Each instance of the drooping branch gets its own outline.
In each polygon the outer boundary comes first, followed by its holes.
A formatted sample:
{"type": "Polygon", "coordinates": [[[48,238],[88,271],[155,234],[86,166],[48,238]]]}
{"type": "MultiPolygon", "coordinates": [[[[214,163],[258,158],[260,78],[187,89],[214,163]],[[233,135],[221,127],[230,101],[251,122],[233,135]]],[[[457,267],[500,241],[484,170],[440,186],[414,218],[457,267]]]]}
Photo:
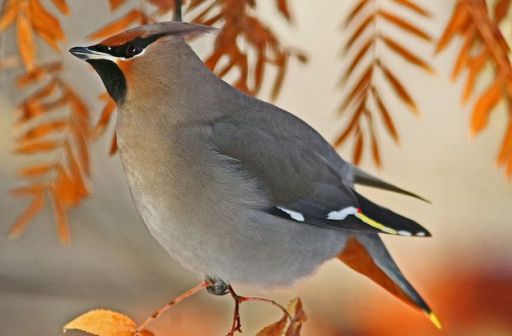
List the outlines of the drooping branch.
{"type": "MultiPolygon", "coordinates": [[[[375,125],[379,116],[388,133],[397,144],[399,141],[399,135],[392,117],[383,92],[385,87],[391,88],[400,100],[414,113],[418,114],[418,108],[409,90],[402,82],[391,67],[385,63],[381,50],[386,49],[409,64],[430,73],[434,71],[426,60],[415,53],[398,41],[394,35],[385,32],[385,27],[390,26],[396,28],[421,41],[429,43],[433,40],[429,35],[410,21],[395,14],[392,10],[384,8],[383,1],[371,0],[359,0],[349,13],[344,23],[345,27],[351,32],[343,50],[345,54],[350,54],[349,62],[341,79],[341,84],[347,84],[347,92],[339,109],[340,114],[345,115],[350,114],[342,131],[335,142],[335,146],[342,146],[351,136],[354,140],[353,157],[353,162],[359,164],[363,156],[364,144],[369,143],[374,163],[381,166],[381,157],[375,125]],[[379,78],[385,79],[385,84],[380,82],[379,78]]],[[[431,19],[430,12],[410,1],[398,0],[386,1],[395,4],[397,8],[408,10],[413,15],[426,19],[431,19]]]]}
{"type": "Polygon", "coordinates": [[[494,18],[490,14],[485,0],[458,0],[451,17],[436,47],[436,53],[440,53],[458,36],[462,37],[463,41],[453,68],[452,80],[459,78],[465,70],[468,72],[461,100],[466,104],[474,94],[476,85],[484,72],[491,68],[493,77],[482,92],[477,94],[476,102],[472,108],[470,126],[471,132],[476,135],[483,131],[487,126],[492,112],[496,109],[500,102],[504,102],[508,111],[508,124],[497,159],[498,164],[505,167],[505,174],[512,179],[512,66],[510,60],[510,48],[500,29],[499,25],[506,17],[512,2],[508,0],[497,0],[494,6],[494,18]]]}

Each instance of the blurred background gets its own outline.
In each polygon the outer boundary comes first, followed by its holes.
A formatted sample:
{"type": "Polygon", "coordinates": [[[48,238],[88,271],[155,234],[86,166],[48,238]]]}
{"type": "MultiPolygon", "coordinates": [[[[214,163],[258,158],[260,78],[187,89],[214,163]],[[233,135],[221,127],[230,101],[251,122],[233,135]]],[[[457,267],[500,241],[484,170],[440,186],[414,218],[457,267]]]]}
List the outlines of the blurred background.
{"type": "MultiPolygon", "coordinates": [[[[432,205],[385,192],[360,188],[367,197],[417,220],[432,231],[433,238],[421,239],[385,236],[384,240],[402,271],[430,304],[443,323],[443,331],[436,330],[425,317],[396,299],[367,279],[334,260],[323,265],[317,273],[293,288],[265,293],[239,288],[241,295],[263,295],[285,304],[296,295],[302,297],[309,320],[304,327],[306,335],[512,335],[512,186],[495,164],[497,147],[505,130],[507,114],[504,109],[493,113],[488,129],[476,138],[469,136],[469,109],[459,103],[463,80],[451,84],[449,77],[458,48],[457,42],[435,58],[432,45],[414,45],[415,50],[432,64],[437,73],[429,75],[407,64],[388,60],[412,93],[422,114],[418,119],[391,97],[388,102],[401,137],[401,146],[395,146],[389,137],[380,136],[382,167],[378,170],[368,157],[360,164],[367,171],[432,200],[432,205]]],[[[167,301],[202,281],[175,263],[150,235],[133,206],[118,156],[109,156],[110,137],[105,137],[91,146],[93,195],[70,213],[71,245],[61,245],[57,239],[52,211],[48,207],[31,223],[19,240],[5,237],[10,225],[26,206],[26,200],[12,197],[7,190],[17,186],[16,171],[36,157],[13,154],[15,109],[22,95],[13,85],[14,75],[5,71],[0,74],[0,322],[2,335],[59,335],[63,325],[78,315],[91,309],[103,307],[123,312],[140,322],[167,301]]],[[[304,119],[330,141],[334,140],[344,125],[336,111],[342,98],[337,83],[345,67],[341,47],[346,36],[341,23],[354,2],[330,0],[315,1],[297,0],[289,3],[295,21],[290,25],[278,16],[270,2],[260,1],[256,10],[261,20],[269,24],[286,44],[306,51],[310,60],[306,65],[292,59],[281,93],[274,103],[304,119]]],[[[149,329],[175,335],[223,335],[230,329],[233,302],[229,297],[216,297],[201,293],[163,315],[149,329]]],[[[69,1],[73,15],[61,20],[67,34],[67,44],[62,49],[87,43],[86,36],[113,19],[106,1],[69,1]]],[[[103,105],[94,99],[104,90],[98,78],[85,64],[65,56],[63,78],[76,85],[79,93],[87,96],[96,120],[103,105]]],[[[242,305],[243,335],[251,335],[280,317],[279,311],[260,302],[242,305]]],[[[433,22],[417,22],[438,39],[452,11],[446,0],[418,1],[433,13],[433,22]]],[[[212,47],[211,35],[193,42],[194,49],[204,57],[212,47]]],[[[14,40],[2,34],[2,56],[15,50],[14,40]]],[[[343,146],[339,152],[345,158],[352,157],[352,146],[343,146]]],[[[260,96],[268,101],[271,85],[264,84],[260,96]]],[[[43,50],[39,57],[50,59],[52,54],[43,50]]],[[[382,135],[386,132],[380,124],[376,132],[382,135]]]]}

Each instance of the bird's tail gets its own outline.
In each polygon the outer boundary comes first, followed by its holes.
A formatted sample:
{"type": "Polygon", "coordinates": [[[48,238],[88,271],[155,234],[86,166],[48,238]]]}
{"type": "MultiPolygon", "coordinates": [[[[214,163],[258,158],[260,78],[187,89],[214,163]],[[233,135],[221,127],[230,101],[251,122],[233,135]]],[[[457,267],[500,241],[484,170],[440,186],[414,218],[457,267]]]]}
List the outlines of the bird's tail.
{"type": "Polygon", "coordinates": [[[369,174],[358,168],[353,166],[353,173],[354,183],[366,186],[372,187],[389,191],[413,197],[426,202],[431,203],[428,200],[412,192],[405,190],[394,185],[384,181],[374,176],[369,174]]]}
{"type": "Polygon", "coordinates": [[[338,257],[341,261],[354,270],[366,276],[377,283],[389,292],[398,298],[423,312],[437,328],[441,329],[441,325],[439,320],[422,298],[405,278],[393,260],[379,236],[375,234],[359,234],[356,236],[352,236],[348,241],[346,246],[338,257]]]}

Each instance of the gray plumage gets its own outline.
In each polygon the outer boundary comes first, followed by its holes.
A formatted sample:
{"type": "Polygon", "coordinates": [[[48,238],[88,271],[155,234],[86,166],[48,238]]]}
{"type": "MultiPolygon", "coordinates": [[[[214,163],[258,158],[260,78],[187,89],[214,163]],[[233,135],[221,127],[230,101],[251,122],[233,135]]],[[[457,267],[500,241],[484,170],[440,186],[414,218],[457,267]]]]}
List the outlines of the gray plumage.
{"type": "MultiPolygon", "coordinates": [[[[301,120],[277,107],[241,93],[215,76],[201,61],[183,39],[183,35],[206,30],[202,27],[178,23],[165,23],[138,28],[142,33],[123,33],[131,39],[138,35],[137,43],[144,47],[140,54],[118,61],[123,77],[115,80],[105,74],[117,72],[107,63],[91,63],[99,73],[112,96],[116,99],[120,110],[116,130],[121,158],[136,206],[151,233],[169,254],[190,270],[205,277],[219,278],[227,282],[263,287],[287,286],[313,273],[322,263],[339,255],[350,237],[355,237],[368,248],[376,262],[425,311],[429,309],[400,273],[378,236],[377,232],[419,235],[430,235],[416,223],[366,200],[353,189],[353,181],[418,197],[361,171],[343,160],[322,136],[301,120]],[[380,218],[372,218],[386,225],[380,227],[358,214],[361,210],[380,218]],[[147,38],[159,34],[164,36],[147,43],[147,38]],[[124,90],[119,86],[123,79],[126,83],[124,90]]],[[[108,40],[102,45],[71,50],[77,56],[87,59],[89,51],[97,60],[108,44],[108,40]]],[[[116,53],[120,53],[133,41],[129,40],[119,48],[121,37],[114,38],[116,53]]]]}

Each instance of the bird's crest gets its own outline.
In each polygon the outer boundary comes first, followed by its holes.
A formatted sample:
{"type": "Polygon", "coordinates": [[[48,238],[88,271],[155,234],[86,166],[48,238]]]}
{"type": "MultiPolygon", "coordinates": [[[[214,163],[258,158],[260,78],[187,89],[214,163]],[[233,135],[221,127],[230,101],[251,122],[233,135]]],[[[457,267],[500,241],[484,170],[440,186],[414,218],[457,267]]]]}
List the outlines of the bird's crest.
{"type": "Polygon", "coordinates": [[[163,22],[159,23],[151,24],[141,26],[124,31],[108,38],[98,44],[109,47],[114,47],[123,45],[136,39],[157,38],[165,36],[174,36],[187,37],[199,34],[213,32],[218,29],[203,25],[192,24],[180,22],[163,22]]]}

